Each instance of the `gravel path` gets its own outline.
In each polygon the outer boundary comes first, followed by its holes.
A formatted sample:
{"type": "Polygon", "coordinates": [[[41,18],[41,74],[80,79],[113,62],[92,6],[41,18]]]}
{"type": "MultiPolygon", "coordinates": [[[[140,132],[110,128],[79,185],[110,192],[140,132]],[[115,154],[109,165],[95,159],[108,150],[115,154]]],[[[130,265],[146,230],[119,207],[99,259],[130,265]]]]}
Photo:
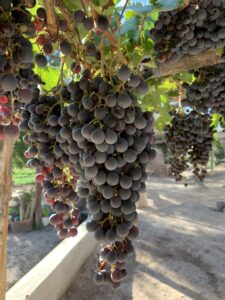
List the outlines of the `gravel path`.
{"type": "Polygon", "coordinates": [[[119,290],[113,291],[109,286],[98,286],[94,285],[92,278],[98,253],[97,248],[94,255],[88,260],[75,279],[71,287],[61,300],[132,300],[225,300],[225,213],[219,213],[214,210],[217,201],[225,201],[225,173],[224,171],[208,177],[205,188],[192,184],[186,188],[181,184],[174,183],[173,179],[150,178],[147,185],[147,189],[149,206],[145,209],[139,211],[139,223],[141,232],[134,244],[136,252],[129,260],[127,266],[129,277],[119,290]]]}
{"type": "Polygon", "coordinates": [[[52,226],[49,226],[41,230],[37,230],[27,233],[22,233],[18,234],[10,233],[8,237],[8,257],[7,280],[7,287],[8,289],[13,285],[24,275],[32,268],[45,256],[59,243],[59,241],[56,235],[56,232],[52,226]]]}

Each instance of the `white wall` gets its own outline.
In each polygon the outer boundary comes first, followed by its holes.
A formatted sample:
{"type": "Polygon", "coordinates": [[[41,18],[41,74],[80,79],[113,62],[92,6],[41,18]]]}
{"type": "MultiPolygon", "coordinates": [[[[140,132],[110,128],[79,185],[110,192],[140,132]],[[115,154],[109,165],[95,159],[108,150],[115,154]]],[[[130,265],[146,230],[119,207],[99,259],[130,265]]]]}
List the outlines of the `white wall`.
{"type": "Polygon", "coordinates": [[[41,261],[11,288],[6,295],[6,300],[59,300],[67,290],[71,284],[80,268],[86,261],[96,247],[97,242],[94,238],[93,234],[87,232],[85,227],[86,225],[84,221],[78,228],[78,235],[74,238],[70,238],[63,241],[55,248],[41,261]]]}

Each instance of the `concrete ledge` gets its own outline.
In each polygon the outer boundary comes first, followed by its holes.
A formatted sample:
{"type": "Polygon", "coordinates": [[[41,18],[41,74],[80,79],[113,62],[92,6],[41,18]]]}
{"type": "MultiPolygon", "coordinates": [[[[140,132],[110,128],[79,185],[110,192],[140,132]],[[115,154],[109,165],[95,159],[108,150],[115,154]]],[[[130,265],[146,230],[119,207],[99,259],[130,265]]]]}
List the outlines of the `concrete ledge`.
{"type": "Polygon", "coordinates": [[[6,300],[59,300],[69,287],[80,268],[94,250],[98,242],[94,239],[94,235],[87,232],[85,227],[87,223],[83,222],[78,228],[78,233],[77,237],[64,240],[55,248],[41,261],[23,277],[6,293],[6,300]]]}

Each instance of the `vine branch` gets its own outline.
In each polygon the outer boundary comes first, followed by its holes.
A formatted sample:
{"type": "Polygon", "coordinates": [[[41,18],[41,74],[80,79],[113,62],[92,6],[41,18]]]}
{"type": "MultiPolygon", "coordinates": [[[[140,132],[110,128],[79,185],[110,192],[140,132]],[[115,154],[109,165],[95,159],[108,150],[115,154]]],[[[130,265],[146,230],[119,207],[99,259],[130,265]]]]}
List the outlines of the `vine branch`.
{"type": "Polygon", "coordinates": [[[110,45],[114,48],[116,48],[116,42],[112,34],[108,31],[107,32],[106,30],[105,35],[108,39],[110,43],[110,45]]]}
{"type": "MultiPolygon", "coordinates": [[[[74,25],[73,18],[72,14],[70,13],[64,5],[61,0],[54,0],[56,1],[56,5],[59,9],[62,15],[63,15],[67,22],[69,27],[72,32],[75,30],[77,34],[79,41],[79,42],[82,46],[82,43],[79,32],[76,26],[74,25]]],[[[47,0],[50,1],[52,0],[47,0]]]]}
{"type": "Polygon", "coordinates": [[[143,29],[145,21],[146,21],[146,16],[143,16],[142,19],[141,26],[140,24],[138,35],[138,41],[141,37],[141,33],[143,29]]]}
{"type": "Polygon", "coordinates": [[[122,18],[127,5],[129,0],[126,0],[126,1],[123,7],[121,14],[119,18],[119,20],[120,22],[122,18]]]}
{"type": "Polygon", "coordinates": [[[70,29],[73,23],[72,16],[65,6],[64,5],[61,0],[54,0],[56,1],[56,5],[59,9],[62,14],[68,23],[68,27],[69,25],[70,29]]]}
{"type": "Polygon", "coordinates": [[[59,87],[63,82],[63,73],[64,69],[65,59],[67,57],[64,56],[62,57],[61,58],[60,69],[60,73],[57,85],[58,89],[59,87]]]}
{"type": "MultiPolygon", "coordinates": [[[[153,78],[166,76],[173,75],[183,72],[198,69],[203,67],[215,65],[224,62],[221,58],[216,52],[216,50],[209,50],[203,52],[198,55],[194,56],[191,55],[187,55],[174,62],[167,62],[159,64],[158,68],[152,69],[153,73],[154,74],[150,77],[153,78]]],[[[146,67],[148,67],[148,63],[143,63],[142,65],[146,67]]]]}
{"type": "Polygon", "coordinates": [[[55,0],[44,0],[44,4],[46,12],[47,20],[47,27],[49,35],[54,39],[55,38],[56,38],[58,30],[57,26],[57,22],[54,8],[55,4],[55,0]]]}
{"type": "Polygon", "coordinates": [[[117,25],[118,31],[118,39],[117,48],[117,52],[118,58],[121,63],[125,63],[126,64],[127,62],[125,58],[123,56],[121,52],[121,42],[120,27],[120,20],[116,17],[115,17],[117,25]]]}
{"type": "Polygon", "coordinates": [[[182,4],[181,9],[183,9],[187,7],[190,3],[190,0],[184,0],[183,2],[183,6],[182,4]]]}
{"type": "Polygon", "coordinates": [[[103,78],[105,74],[104,63],[104,47],[105,35],[103,34],[100,45],[101,59],[101,71],[103,78]]]}
{"type": "Polygon", "coordinates": [[[80,0],[83,8],[86,15],[88,15],[85,5],[83,0],[80,0]]]}

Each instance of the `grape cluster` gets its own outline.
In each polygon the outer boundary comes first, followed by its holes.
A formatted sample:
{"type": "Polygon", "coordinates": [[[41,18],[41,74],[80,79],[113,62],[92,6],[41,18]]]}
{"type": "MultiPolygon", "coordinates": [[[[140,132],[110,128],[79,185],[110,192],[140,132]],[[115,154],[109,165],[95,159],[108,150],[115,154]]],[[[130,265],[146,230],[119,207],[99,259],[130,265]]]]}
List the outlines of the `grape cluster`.
{"type": "Polygon", "coordinates": [[[74,169],[74,163],[79,160],[77,155],[79,150],[73,140],[69,125],[70,121],[70,116],[68,112],[68,108],[61,103],[61,99],[69,103],[70,99],[70,94],[66,87],[54,95],[41,95],[37,93],[36,97],[28,104],[26,104],[21,115],[21,121],[19,124],[19,130],[26,132],[24,138],[24,142],[30,146],[24,155],[28,158],[27,166],[40,169],[40,173],[37,174],[36,181],[41,182],[44,192],[44,197],[47,203],[52,205],[52,209],[57,212],[50,217],[50,223],[54,225],[58,231],[57,233],[60,238],[64,238],[76,235],[77,231],[76,226],[78,223],[79,211],[76,207],[79,201],[78,195],[75,191],[78,177],[74,169]]]}
{"type": "MultiPolygon", "coordinates": [[[[81,25],[87,30],[90,32],[94,32],[98,35],[100,35],[104,32],[108,30],[110,25],[108,16],[100,15],[96,14],[95,19],[91,16],[86,15],[86,14],[87,13],[82,10],[75,10],[73,14],[73,18],[75,26],[79,27],[81,25]]],[[[94,58],[98,61],[101,59],[101,53],[96,47],[94,39],[89,39],[85,44],[85,55],[94,58]]],[[[79,66],[79,63],[75,65],[79,66]]]]}
{"type": "MultiPolygon", "coordinates": [[[[98,270],[94,277],[94,281],[97,285],[102,284],[108,283],[115,289],[120,288],[120,282],[124,280],[128,276],[125,267],[125,261],[127,257],[134,252],[133,246],[132,245],[130,239],[127,239],[122,241],[116,241],[115,243],[107,245],[101,249],[99,262],[97,264],[98,270]],[[110,271],[106,271],[107,263],[110,267],[110,271]]],[[[138,233],[138,228],[134,225],[131,231],[132,231],[132,237],[136,237],[138,233]]],[[[131,239],[131,232],[129,237],[131,239]]]]}
{"type": "MultiPolygon", "coordinates": [[[[111,277],[116,278],[114,271],[119,272],[117,266],[131,250],[130,241],[138,235],[138,228],[134,225],[137,220],[136,203],[140,197],[139,193],[145,190],[145,181],[147,177],[145,167],[149,160],[155,156],[155,152],[151,146],[153,135],[153,115],[149,112],[143,113],[137,105],[136,97],[131,92],[131,86],[135,87],[143,94],[146,90],[144,81],[137,75],[132,74],[129,68],[124,65],[118,70],[117,77],[113,82],[98,76],[90,80],[83,77],[79,82],[70,81],[68,89],[72,95],[73,102],[67,108],[71,117],[72,127],[65,132],[68,140],[72,135],[73,142],[79,147],[79,160],[73,165],[80,176],[77,186],[77,192],[80,200],[87,199],[87,207],[91,216],[87,224],[87,230],[94,233],[97,240],[107,242],[106,251],[110,250],[111,255],[107,255],[107,260],[110,264],[109,256],[115,257],[111,262],[110,270],[106,271],[106,261],[100,258],[97,276],[104,273],[108,277],[111,271],[111,277]]],[[[111,279],[112,286],[119,286],[111,279]]]]}
{"type": "MultiPolygon", "coordinates": [[[[28,166],[41,168],[41,172],[37,176],[37,180],[42,182],[45,198],[52,206],[56,213],[50,218],[50,222],[58,229],[58,236],[63,238],[75,235],[75,227],[77,220],[77,210],[75,206],[79,200],[87,203],[91,218],[87,224],[87,229],[95,233],[96,240],[108,242],[106,247],[116,259],[111,263],[110,270],[102,269],[102,263],[97,272],[108,274],[112,278],[111,283],[116,288],[119,284],[117,278],[125,278],[125,269],[120,275],[119,263],[122,267],[122,259],[132,252],[131,240],[137,236],[138,230],[135,224],[137,220],[136,203],[140,197],[139,193],[145,190],[145,181],[147,177],[145,167],[149,160],[155,156],[155,152],[151,146],[153,138],[153,115],[149,112],[143,113],[137,105],[137,101],[133,91],[143,95],[149,90],[146,83],[138,74],[132,73],[128,66],[122,64],[112,81],[97,76],[90,80],[92,75],[90,70],[86,69],[78,82],[72,81],[66,86],[61,86],[55,89],[51,95],[37,94],[30,103],[25,105],[19,126],[20,130],[26,132],[24,140],[30,147],[25,154],[28,159],[28,166]],[[79,179],[75,175],[79,173],[79,179]]],[[[108,255],[106,260],[110,262],[108,255]]]]}
{"type": "Polygon", "coordinates": [[[46,66],[48,62],[48,61],[45,55],[50,55],[53,51],[53,47],[52,40],[49,34],[48,33],[46,25],[47,25],[47,18],[45,9],[42,7],[37,8],[36,17],[34,23],[36,34],[36,44],[43,48],[42,49],[43,53],[36,54],[35,57],[35,63],[41,68],[46,66]]]}
{"type": "Polygon", "coordinates": [[[193,172],[201,181],[205,178],[206,172],[206,166],[209,158],[209,154],[212,148],[213,134],[213,129],[211,125],[211,120],[210,115],[206,114],[202,114],[192,110],[189,114],[185,114],[181,112],[175,110],[171,112],[172,118],[171,124],[167,125],[165,129],[166,142],[171,153],[171,158],[170,160],[172,173],[177,181],[182,179],[182,174],[191,164],[193,167],[193,172]]]}
{"type": "MultiPolygon", "coordinates": [[[[41,7],[37,9],[37,14],[36,18],[34,22],[36,31],[38,35],[36,39],[37,44],[42,47],[42,53],[37,54],[35,57],[35,63],[40,67],[45,67],[48,62],[47,56],[53,54],[53,41],[54,37],[49,36],[46,20],[46,13],[45,8],[41,7]]],[[[58,46],[59,50],[62,54],[66,56],[70,56],[74,60],[71,64],[71,71],[75,74],[79,74],[81,71],[81,64],[79,61],[79,55],[79,51],[76,46],[73,42],[69,41],[73,35],[72,30],[68,25],[67,21],[63,19],[58,19],[57,21],[59,30],[58,37],[58,46]]],[[[104,31],[108,30],[109,26],[109,18],[103,15],[99,15],[96,20],[91,16],[86,16],[85,12],[81,10],[76,10],[73,14],[73,18],[75,29],[82,24],[85,29],[89,31],[95,30],[99,35],[104,31]]],[[[85,45],[85,54],[98,60],[102,59],[101,58],[101,53],[96,47],[94,42],[88,41],[85,45]]]]}
{"type": "Polygon", "coordinates": [[[47,173],[43,181],[43,176],[45,173],[45,169],[42,169],[42,173],[38,174],[39,178],[42,182],[42,186],[44,191],[44,196],[47,202],[47,203],[51,204],[52,209],[56,213],[51,215],[50,219],[50,223],[55,226],[57,230],[57,234],[60,239],[63,239],[76,236],[78,232],[76,226],[78,225],[79,221],[80,212],[77,206],[79,202],[79,198],[77,194],[74,189],[75,189],[76,184],[78,177],[72,173],[69,167],[65,168],[55,167],[47,171],[47,173]]]}
{"type": "Polygon", "coordinates": [[[159,14],[159,18],[155,23],[154,28],[149,32],[154,42],[154,47],[157,54],[157,59],[159,62],[172,61],[176,60],[187,54],[192,55],[196,55],[207,49],[216,48],[220,48],[225,46],[225,3],[221,0],[202,0],[198,1],[192,0],[188,6],[183,9],[179,9],[169,12],[163,12],[159,14]]]}
{"type": "Polygon", "coordinates": [[[36,93],[37,85],[42,83],[40,79],[33,71],[33,54],[32,45],[28,38],[32,37],[35,33],[31,13],[26,9],[32,7],[37,3],[34,1],[21,0],[15,1],[7,0],[0,2],[0,74],[0,124],[5,126],[3,130],[5,135],[14,138],[18,137],[19,132],[17,127],[20,117],[20,113],[24,103],[28,103],[36,93]]]}
{"type": "Polygon", "coordinates": [[[183,85],[186,91],[186,98],[182,100],[182,106],[189,106],[199,112],[206,113],[210,112],[211,113],[215,112],[219,113],[223,116],[225,116],[225,64],[224,63],[216,65],[210,67],[202,68],[195,72],[194,73],[195,77],[195,81],[190,84],[185,83],[183,85]]]}
{"type": "MultiPolygon", "coordinates": [[[[54,49],[53,45],[53,41],[55,43],[54,39],[55,37],[50,35],[48,31],[47,24],[47,17],[45,9],[43,7],[39,7],[37,10],[36,14],[36,18],[34,22],[35,26],[36,33],[37,35],[36,42],[41,48],[42,46],[42,53],[39,53],[35,55],[35,63],[41,68],[46,66],[48,62],[48,60],[46,56],[52,55],[54,49]]],[[[71,30],[70,29],[66,20],[58,18],[57,21],[57,25],[59,30],[58,34],[57,41],[60,41],[57,44],[59,50],[63,55],[67,56],[69,55],[73,57],[73,44],[69,42],[67,37],[65,37],[65,33],[69,33],[67,32],[71,30]]]]}

